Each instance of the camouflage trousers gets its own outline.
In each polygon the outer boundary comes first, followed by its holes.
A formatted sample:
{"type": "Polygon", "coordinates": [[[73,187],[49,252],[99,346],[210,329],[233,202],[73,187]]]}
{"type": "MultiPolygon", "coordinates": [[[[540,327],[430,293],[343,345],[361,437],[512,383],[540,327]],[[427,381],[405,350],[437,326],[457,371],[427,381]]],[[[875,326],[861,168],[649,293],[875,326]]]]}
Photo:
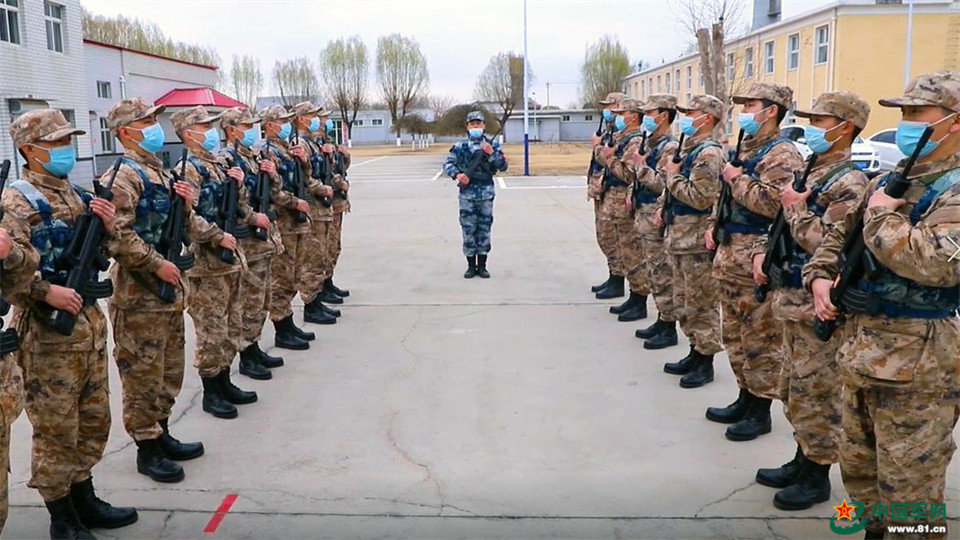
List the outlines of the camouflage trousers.
{"type": "Polygon", "coordinates": [[[673,285],[672,283],[673,303],[682,329],[696,351],[705,355],[714,355],[722,350],[720,335],[720,314],[716,280],[712,277],[712,253],[691,253],[687,254],[672,255],[673,285]]]}
{"type": "Polygon", "coordinates": [[[641,241],[642,268],[646,275],[646,280],[649,284],[650,290],[656,303],[660,319],[668,322],[677,321],[679,317],[676,306],[674,303],[672,258],[666,254],[663,238],[652,238],[643,234],[641,241]]]}
{"type": "Polygon", "coordinates": [[[13,354],[0,359],[0,532],[2,532],[8,515],[9,501],[8,493],[10,445],[10,430],[13,423],[19,416],[23,408],[23,383],[22,372],[13,354]]]}
{"type": "Polygon", "coordinates": [[[785,321],[783,329],[783,354],[784,360],[780,376],[780,398],[784,404],[784,412],[794,429],[794,437],[808,459],[824,465],[838,462],[841,415],[842,382],[837,362],[837,352],[842,342],[838,334],[825,344],[816,336],[812,324],[805,322],[785,321]]]}
{"type": "Polygon", "coordinates": [[[241,304],[242,330],[239,345],[240,351],[260,340],[262,329],[268,314],[271,303],[271,277],[272,257],[266,257],[255,261],[248,261],[248,269],[241,272],[241,304]]]}
{"type": "Polygon", "coordinates": [[[491,251],[491,233],[495,194],[495,189],[493,185],[477,185],[470,184],[460,187],[459,199],[459,219],[462,231],[463,252],[465,256],[485,255],[491,251]]]}
{"type": "Polygon", "coordinates": [[[122,381],[123,421],[127,433],[136,441],[156,439],[163,433],[158,421],[169,417],[183,383],[185,358],[184,354],[185,336],[183,311],[150,312],[117,309],[111,302],[109,312],[113,328],[114,344],[114,358],[122,381]]]}
{"type": "Polygon", "coordinates": [[[721,279],[719,285],[723,346],[726,351],[739,387],[758,397],[773,399],[779,399],[779,382],[782,360],[781,350],[782,338],[782,324],[774,319],[772,311],[772,302],[757,303],[754,294],[754,287],[721,279]]]}
{"type": "Polygon", "coordinates": [[[612,223],[602,220],[602,201],[596,198],[594,202],[595,224],[596,236],[598,244],[607,261],[609,272],[614,275],[623,275],[623,265],[620,259],[618,249],[618,239],[615,228],[612,227],[612,223]]]}
{"type": "Polygon", "coordinates": [[[197,344],[194,363],[201,377],[207,378],[215,376],[223,370],[229,368],[238,351],[242,328],[240,288],[240,271],[224,275],[201,277],[190,277],[190,293],[188,297],[188,311],[194,322],[197,344]]]}
{"type": "Polygon", "coordinates": [[[104,344],[98,344],[98,349],[89,351],[46,351],[39,353],[28,348],[19,351],[19,361],[23,371],[27,415],[33,427],[33,442],[30,479],[27,485],[37,490],[45,501],[57,500],[68,495],[72,484],[87,480],[91,475],[91,470],[102,458],[111,426],[106,352],[104,344]]]}
{"type": "Polygon", "coordinates": [[[324,273],[326,277],[332,277],[342,249],[342,228],[344,212],[334,212],[333,220],[329,224],[326,244],[327,252],[327,259],[326,257],[327,268],[324,273]]]}
{"type": "Polygon", "coordinates": [[[300,234],[293,233],[281,235],[284,251],[271,257],[271,297],[269,307],[271,321],[278,321],[284,319],[292,314],[292,301],[299,289],[303,273],[307,267],[306,237],[310,234],[300,234]]]}
{"type": "Polygon", "coordinates": [[[313,301],[321,291],[324,281],[329,275],[327,244],[331,222],[314,219],[311,228],[311,232],[302,237],[300,248],[303,252],[302,263],[304,267],[300,272],[300,279],[298,287],[301,299],[305,304],[313,301]]]}
{"type": "Polygon", "coordinates": [[[632,211],[626,207],[627,187],[611,187],[604,193],[601,208],[600,224],[604,235],[609,234],[616,238],[616,246],[615,250],[617,254],[615,261],[619,261],[619,268],[613,267],[617,274],[625,277],[629,283],[630,291],[645,296],[650,294],[650,285],[642,264],[642,245],[640,236],[637,232],[632,211]]]}

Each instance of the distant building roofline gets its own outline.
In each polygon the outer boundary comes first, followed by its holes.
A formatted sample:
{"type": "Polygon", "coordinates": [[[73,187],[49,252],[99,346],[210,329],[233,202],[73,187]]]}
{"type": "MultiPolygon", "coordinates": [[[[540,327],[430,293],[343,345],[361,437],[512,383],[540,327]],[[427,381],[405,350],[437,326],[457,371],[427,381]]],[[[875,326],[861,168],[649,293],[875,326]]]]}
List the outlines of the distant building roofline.
{"type": "Polygon", "coordinates": [[[103,47],[121,51],[125,51],[146,56],[196,67],[212,70],[214,71],[219,70],[219,66],[208,65],[182,60],[170,57],[147,52],[120,46],[95,40],[84,38],[83,41],[84,43],[103,47]]]}

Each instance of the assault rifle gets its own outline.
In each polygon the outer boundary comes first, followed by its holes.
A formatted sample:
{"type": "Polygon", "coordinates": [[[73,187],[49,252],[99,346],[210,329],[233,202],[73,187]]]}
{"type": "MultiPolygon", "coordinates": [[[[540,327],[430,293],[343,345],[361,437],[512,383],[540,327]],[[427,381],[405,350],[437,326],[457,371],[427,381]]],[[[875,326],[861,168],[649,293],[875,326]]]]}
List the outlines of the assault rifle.
{"type": "MultiPolygon", "coordinates": [[[[114,292],[111,279],[97,280],[98,272],[108,270],[109,262],[103,251],[103,244],[106,236],[106,232],[102,221],[88,206],[87,210],[76,219],[73,236],[61,259],[62,264],[69,269],[64,287],[74,290],[82,296],[84,305],[92,305],[97,299],[110,297],[114,292]]],[[[68,311],[49,308],[53,310],[46,314],[44,322],[50,328],[60,334],[68,336],[72,334],[77,317],[68,311]]],[[[94,192],[96,197],[109,201],[113,200],[112,185],[123,160],[117,159],[112,168],[106,185],[101,185],[99,179],[93,180],[94,192]]]]}
{"type": "MultiPolygon", "coordinates": [[[[184,230],[186,215],[185,200],[177,194],[174,187],[177,182],[185,182],[185,174],[187,161],[187,150],[184,148],[181,159],[181,168],[179,174],[173,169],[169,196],[171,207],[158,244],[158,250],[163,256],[165,260],[171,262],[182,272],[192,268],[195,262],[194,256],[190,253],[183,254],[183,246],[190,246],[190,241],[184,230]]],[[[163,302],[172,303],[176,300],[176,291],[174,286],[160,279],[156,294],[163,302]]]]}
{"type": "MultiPolygon", "coordinates": [[[[828,341],[837,328],[839,316],[850,308],[862,313],[876,313],[880,307],[880,298],[874,294],[857,290],[854,286],[860,278],[873,279],[880,273],[880,266],[875,257],[866,247],[863,235],[864,226],[862,214],[846,239],[840,257],[841,269],[830,291],[830,300],[838,312],[838,319],[826,321],[817,318],[814,322],[815,334],[823,341],[828,341]]],[[[917,147],[908,159],[902,171],[888,173],[884,193],[893,198],[902,198],[911,184],[908,177],[920,153],[929,140],[933,132],[933,128],[928,126],[920,137],[917,147]]]]}
{"type": "MultiPolygon", "coordinates": [[[[729,222],[732,215],[732,192],[728,183],[721,178],[719,178],[721,189],[717,204],[718,206],[717,218],[713,232],[714,243],[718,246],[727,244],[731,241],[723,226],[729,222]]],[[[735,167],[742,167],[742,161],[740,155],[741,147],[745,134],[744,130],[740,129],[738,134],[737,143],[734,155],[729,163],[735,167]]]]}
{"type": "MultiPolygon", "coordinates": [[[[260,171],[255,189],[251,196],[252,205],[256,212],[266,214],[271,221],[275,221],[277,218],[276,212],[271,209],[271,191],[269,174],[263,171],[260,171]]],[[[260,228],[255,228],[253,234],[257,239],[265,241],[268,237],[268,230],[260,228]]],[[[269,142],[267,140],[266,147],[261,154],[261,159],[264,160],[268,159],[269,151],[269,142]]]]}
{"type": "MultiPolygon", "coordinates": [[[[234,179],[227,176],[225,182],[224,191],[219,210],[219,225],[224,232],[233,236],[237,239],[248,238],[251,232],[247,225],[238,223],[238,219],[244,217],[239,207],[239,187],[234,179]]],[[[235,257],[235,251],[225,248],[219,248],[218,255],[219,259],[228,264],[233,264],[235,257]]],[[[236,162],[231,155],[226,153],[228,168],[232,168],[237,166],[236,162]]],[[[235,156],[238,151],[238,139],[234,139],[234,149],[235,156]]]]}
{"type": "MultiPolygon", "coordinates": [[[[780,276],[787,270],[782,268],[784,264],[788,264],[794,247],[782,205],[771,227],[768,237],[768,246],[762,264],[762,273],[768,277],[768,282],[755,287],[755,299],[760,303],[764,303],[774,280],[774,276],[780,276]]],[[[806,182],[818,158],[818,153],[813,153],[809,156],[804,172],[794,171],[794,180],[792,186],[793,190],[799,193],[805,191],[806,182]]]]}
{"type": "MultiPolygon", "coordinates": [[[[671,210],[673,199],[672,195],[667,187],[665,181],[664,190],[664,202],[663,209],[661,213],[661,219],[663,223],[659,229],[659,235],[662,239],[665,235],[667,226],[672,225],[674,217],[671,210]]],[[[678,145],[672,158],[672,162],[676,164],[682,161],[680,156],[686,134],[681,133],[678,145]]]]}
{"type": "MultiPolygon", "coordinates": [[[[19,341],[16,329],[10,328],[3,330],[4,322],[0,319],[0,352],[0,356],[14,352],[19,349],[19,341]]],[[[10,160],[4,160],[0,166],[0,195],[1,195],[8,177],[11,164],[10,160]]],[[[0,316],[7,316],[10,306],[6,300],[0,297],[0,316]]],[[[0,221],[2,221],[3,215],[3,210],[0,206],[0,221]]],[[[0,271],[2,271],[2,263],[0,263],[0,271]]]]}
{"type": "MultiPolygon", "coordinates": [[[[298,199],[310,201],[310,199],[306,191],[305,182],[302,177],[301,164],[296,156],[293,157],[294,167],[293,173],[294,177],[294,193],[298,199]]],[[[295,128],[291,133],[290,141],[291,145],[295,146],[299,144],[299,136],[295,128]]],[[[300,223],[305,223],[309,220],[307,214],[303,212],[298,212],[296,220],[300,223]]]]}
{"type": "MultiPolygon", "coordinates": [[[[646,130],[641,130],[641,140],[638,153],[643,156],[646,152],[646,143],[648,134],[646,130]]],[[[641,187],[639,180],[635,177],[632,183],[633,192],[632,193],[633,198],[630,202],[636,206],[635,198],[641,187]]],[[[602,184],[601,187],[601,197],[606,191],[606,186],[602,184]]]]}

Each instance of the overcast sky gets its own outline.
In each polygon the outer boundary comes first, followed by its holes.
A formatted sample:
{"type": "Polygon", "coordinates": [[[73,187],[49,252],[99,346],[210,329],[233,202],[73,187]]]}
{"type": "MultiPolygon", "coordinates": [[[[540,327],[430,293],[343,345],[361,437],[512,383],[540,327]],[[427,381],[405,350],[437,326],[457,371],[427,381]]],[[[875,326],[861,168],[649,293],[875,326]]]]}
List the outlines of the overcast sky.
{"type": "MultiPolygon", "coordinates": [[[[329,40],[359,34],[374,55],[378,36],[397,32],[417,39],[429,62],[431,94],[451,95],[459,101],[471,101],[476,77],[497,51],[523,51],[522,0],[161,0],[80,0],[93,14],[134,16],[157,24],[171,39],[214,47],[228,68],[234,54],[257,55],[266,81],[276,60],[305,55],[316,63],[319,52],[329,40]]],[[[534,78],[531,88],[537,101],[547,104],[546,82],[550,82],[550,104],[566,107],[577,102],[579,70],[587,45],[604,34],[617,35],[628,49],[633,63],[642,60],[656,64],[677,57],[684,51],[690,39],[678,28],[670,0],[528,0],[528,51],[534,78]]],[[[826,4],[830,0],[783,0],[784,19],[826,4]]],[[[275,92],[269,81],[262,92],[264,96],[275,92]]],[[[376,92],[375,80],[371,72],[371,91],[376,92]]],[[[753,0],[746,0],[751,11],[753,0]]]]}

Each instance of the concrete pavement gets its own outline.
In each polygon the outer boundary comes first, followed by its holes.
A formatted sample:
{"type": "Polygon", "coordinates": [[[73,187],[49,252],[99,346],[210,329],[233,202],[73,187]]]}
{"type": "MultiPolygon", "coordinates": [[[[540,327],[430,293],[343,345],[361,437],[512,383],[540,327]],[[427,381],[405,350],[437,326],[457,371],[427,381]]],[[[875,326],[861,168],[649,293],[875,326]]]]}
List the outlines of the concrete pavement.
{"type": "MultiPolygon", "coordinates": [[[[756,468],[777,466],[792,457],[795,446],[779,405],[774,406],[774,432],[754,442],[734,443],[723,438],[724,427],[703,419],[704,408],[731,402],[737,389],[724,355],[718,357],[716,382],[698,390],[682,390],[660,367],[686,353],[687,343],[662,351],[644,351],[632,332],[639,325],[619,323],[588,290],[605,277],[605,265],[594,240],[592,209],[584,197],[583,178],[504,179],[497,194],[489,280],[463,280],[455,185],[437,174],[442,157],[434,154],[357,159],[351,171],[353,212],[346,217],[343,255],[335,282],[351,291],[337,326],[308,328],[319,335],[309,352],[283,351],[287,366],[275,370],[273,381],[258,382],[236,375],[238,385],[259,391],[260,402],[241,407],[239,420],[217,420],[200,410],[199,378],[189,365],[172,432],[183,440],[203,440],[208,454],[184,465],[188,479],[177,485],[156,484],[134,471],[135,448],[121,426],[119,377],[111,360],[113,429],[105,458],[93,473],[100,494],[111,503],[138,506],[141,522],[122,530],[94,532],[105,538],[473,538],[833,538],[827,522],[845,494],[835,469],[831,503],[788,515],[772,507],[773,490],[753,483],[756,468]],[[236,499],[213,533],[204,533],[217,509],[234,493],[236,499]]],[[[30,426],[24,414],[14,425],[12,440],[11,510],[4,538],[41,538],[47,534],[46,513],[36,492],[28,488],[30,426]]],[[[960,537],[960,468],[954,461],[947,486],[953,537],[960,537]]],[[[193,329],[188,318],[188,363],[194,351],[193,329]]],[[[267,324],[263,344],[272,346],[272,326],[267,324]]]]}

